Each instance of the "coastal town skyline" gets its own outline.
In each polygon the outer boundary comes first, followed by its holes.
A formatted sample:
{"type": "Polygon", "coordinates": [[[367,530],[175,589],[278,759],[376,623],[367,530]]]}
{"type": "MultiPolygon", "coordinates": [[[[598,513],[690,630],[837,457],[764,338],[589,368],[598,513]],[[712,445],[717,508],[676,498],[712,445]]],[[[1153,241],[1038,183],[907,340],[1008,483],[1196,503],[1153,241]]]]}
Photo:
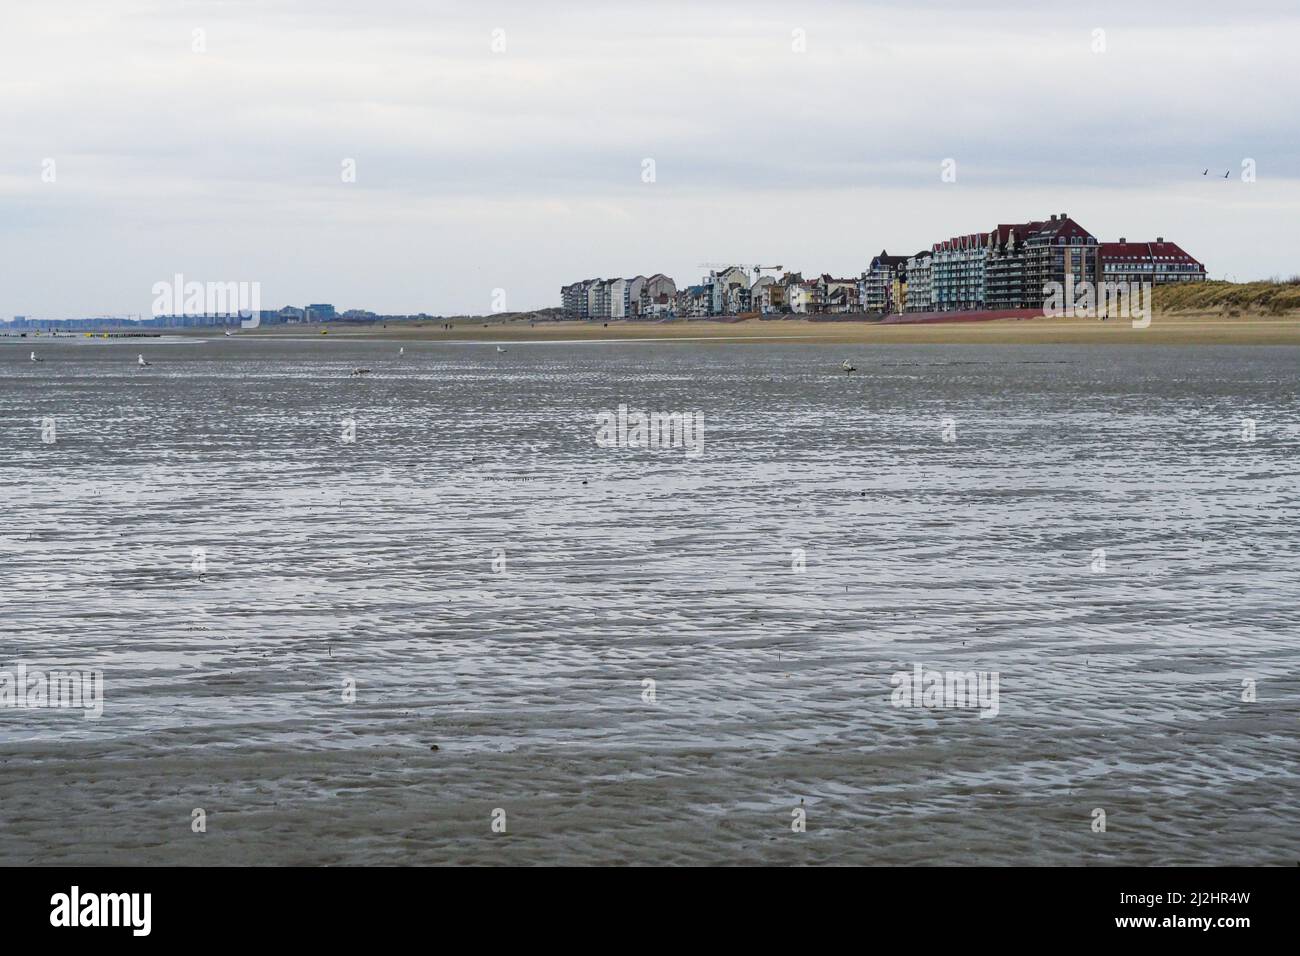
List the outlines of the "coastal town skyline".
{"type": "Polygon", "coordinates": [[[1210,265],[1210,277],[1248,281],[1297,271],[1291,224],[1300,205],[1300,145],[1290,107],[1300,89],[1285,41],[1298,21],[1292,5],[1183,3],[1175,16],[1108,1],[1079,12],[1006,2],[971,10],[956,5],[720,4],[706,26],[687,4],[662,4],[651,19],[624,3],[541,11],[516,2],[426,16],[415,4],[389,4],[362,34],[349,30],[343,6],[278,3],[283,20],[224,4],[142,5],[148,17],[121,20],[76,1],[56,11],[29,4],[15,9],[0,54],[18,85],[0,104],[7,149],[0,151],[0,315],[64,316],[147,313],[152,283],[180,271],[203,281],[260,281],[269,303],[331,302],[381,313],[487,314],[499,288],[511,312],[547,307],[565,277],[624,274],[642,262],[686,282],[701,261],[781,262],[796,271],[856,276],[881,247],[915,252],[943,232],[1041,216],[1043,210],[1080,210],[1100,236],[1172,236],[1210,265]]]}
{"type": "Polygon", "coordinates": [[[1041,309],[1056,287],[1174,283],[1206,280],[1206,266],[1163,235],[1150,240],[1103,241],[1064,212],[1021,223],[1000,223],[990,230],[956,235],[937,241],[915,253],[892,255],[884,248],[858,276],[836,277],[826,271],[808,278],[781,265],[735,264],[712,270],[697,283],[679,287],[665,274],[585,279],[560,287],[561,305],[565,317],[608,319],[691,317],[752,314],[887,314],[1041,309]]]}
{"type": "MultiPolygon", "coordinates": [[[[496,289],[490,311],[449,315],[425,310],[384,314],[356,306],[337,308],[333,303],[289,304],[276,308],[244,311],[268,324],[346,321],[359,322],[417,321],[545,312],[557,308],[566,318],[693,318],[754,312],[801,314],[876,312],[880,313],[1037,308],[1046,296],[1034,292],[1045,282],[1063,282],[1068,272],[1076,282],[1151,282],[1155,284],[1211,278],[1205,264],[1166,238],[1101,240],[1063,212],[1020,223],[1000,223],[993,229],[949,236],[914,254],[891,255],[884,247],[856,277],[835,277],[830,272],[787,268],[783,265],[756,266],[742,261],[697,264],[715,267],[697,283],[682,282],[665,273],[581,280],[560,287],[560,299],[531,310],[505,309],[504,290],[496,289]],[[1044,246],[1069,243],[1072,260],[1053,270],[1046,267],[1044,246]],[[1021,261],[1027,254],[1038,256],[1027,277],[1021,261]],[[753,283],[737,280],[753,269],[753,283]]],[[[197,327],[232,324],[239,315],[232,302],[231,310],[180,309],[186,277],[178,273],[171,281],[156,283],[151,291],[165,290],[168,295],[155,298],[149,314],[65,317],[0,315],[0,330],[120,328],[136,325],[159,327],[197,327]]],[[[193,288],[224,284],[192,282],[193,288]]]]}

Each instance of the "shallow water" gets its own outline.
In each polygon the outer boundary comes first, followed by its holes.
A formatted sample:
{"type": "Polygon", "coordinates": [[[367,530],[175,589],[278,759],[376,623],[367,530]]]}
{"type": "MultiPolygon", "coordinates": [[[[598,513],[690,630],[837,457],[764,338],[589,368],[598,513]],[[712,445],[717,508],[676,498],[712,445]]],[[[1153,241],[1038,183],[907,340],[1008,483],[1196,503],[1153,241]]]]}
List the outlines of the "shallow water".
{"type": "Polygon", "coordinates": [[[0,708],[0,863],[749,862],[798,863],[1278,863],[1300,860],[1298,624],[1300,620],[1300,349],[902,346],[884,348],[703,343],[471,346],[360,341],[238,338],[205,341],[0,343],[0,491],[8,505],[0,546],[0,669],[102,668],[105,712],[98,721],[66,709],[0,708]],[[646,411],[703,413],[704,452],[597,447],[595,415],[623,404],[646,411]],[[891,676],[915,667],[999,674],[998,712],[893,706],[891,676]],[[206,811],[206,833],[191,831],[194,809],[206,811]],[[491,831],[495,809],[505,810],[506,833],[491,831]],[[54,419],[55,442],[42,442],[43,418],[54,419]],[[801,800],[808,832],[790,829],[801,800]]]}

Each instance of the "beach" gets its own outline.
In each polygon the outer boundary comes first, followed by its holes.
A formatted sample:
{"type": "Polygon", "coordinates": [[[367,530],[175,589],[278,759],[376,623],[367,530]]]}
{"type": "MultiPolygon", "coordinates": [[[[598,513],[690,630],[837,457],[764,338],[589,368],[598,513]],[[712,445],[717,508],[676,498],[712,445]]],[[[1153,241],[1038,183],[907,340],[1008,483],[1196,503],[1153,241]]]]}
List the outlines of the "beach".
{"type": "Polygon", "coordinates": [[[290,336],[312,335],[377,337],[397,340],[527,342],[667,340],[699,340],[744,343],[862,344],[1119,345],[1300,345],[1300,314],[1227,316],[1217,313],[1156,313],[1147,328],[1134,328],[1131,321],[1078,318],[1038,318],[915,324],[890,324],[868,321],[812,321],[794,318],[733,321],[679,320],[664,322],[630,321],[575,321],[545,322],[457,321],[447,330],[438,321],[409,322],[300,324],[268,327],[237,333],[243,335],[290,336]]]}
{"type": "MultiPolygon", "coordinates": [[[[46,341],[35,364],[23,344],[0,344],[0,493],[15,504],[0,540],[0,670],[97,669],[103,676],[102,716],[66,709],[0,708],[0,864],[829,864],[1292,865],[1300,853],[1300,786],[1296,448],[1300,410],[1296,347],[906,344],[852,352],[859,374],[843,375],[844,341],[608,342],[605,330],[542,329],[499,354],[491,340],[384,339],[371,334],[217,336],[154,342],[46,341]],[[597,416],[621,408],[700,415],[703,451],[597,445],[597,416]],[[921,669],[998,676],[996,708],[897,699],[897,680],[921,669]]],[[[861,335],[933,334],[933,329],[851,329],[861,335]]],[[[682,323],[682,332],[739,332],[724,324],[682,323]]]]}

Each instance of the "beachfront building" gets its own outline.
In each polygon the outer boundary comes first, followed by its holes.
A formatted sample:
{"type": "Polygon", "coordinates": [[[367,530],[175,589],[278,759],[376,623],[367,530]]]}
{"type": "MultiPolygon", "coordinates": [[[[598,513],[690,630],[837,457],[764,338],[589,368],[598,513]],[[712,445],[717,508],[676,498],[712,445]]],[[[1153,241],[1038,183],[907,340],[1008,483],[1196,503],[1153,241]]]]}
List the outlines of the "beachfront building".
{"type": "Polygon", "coordinates": [[[1173,282],[1203,281],[1207,278],[1204,265],[1184,251],[1176,244],[1159,237],[1153,242],[1129,242],[1122,236],[1117,243],[1102,243],[1098,245],[1099,276],[1101,282],[1148,282],[1154,285],[1173,282]]]}
{"type": "Polygon", "coordinates": [[[719,271],[711,271],[709,275],[702,280],[702,284],[709,286],[711,292],[710,315],[734,314],[750,311],[749,292],[750,284],[748,275],[744,269],[738,266],[733,266],[719,271]]]}
{"type": "Polygon", "coordinates": [[[861,305],[864,311],[886,313],[894,311],[894,287],[896,272],[906,264],[907,256],[889,255],[885,249],[873,258],[867,271],[863,273],[861,284],[861,305]]]}
{"type": "Polygon", "coordinates": [[[612,280],[610,290],[610,310],[609,317],[615,319],[633,318],[639,313],[641,290],[647,279],[643,276],[637,276],[632,278],[623,278],[612,280]]]}
{"type": "Polygon", "coordinates": [[[861,311],[858,281],[854,279],[836,278],[823,273],[816,281],[821,291],[824,312],[829,313],[843,314],[861,311]]]}
{"type": "Polygon", "coordinates": [[[906,277],[906,293],[903,310],[909,312],[923,312],[931,310],[932,262],[933,253],[929,250],[923,250],[908,259],[905,265],[906,277]]]}
{"type": "Polygon", "coordinates": [[[736,315],[752,312],[752,301],[748,282],[739,284],[733,283],[728,284],[725,294],[723,308],[723,314],[736,315]]]}
{"type": "Polygon", "coordinates": [[[582,280],[561,287],[561,308],[566,317],[593,319],[627,319],[653,314],[668,314],[673,311],[676,288],[672,280],[660,273],[648,278],[639,275],[631,278],[597,279],[582,280]]]}
{"type": "Polygon", "coordinates": [[[594,282],[588,293],[589,310],[588,319],[610,319],[614,284],[621,280],[612,278],[610,279],[599,279],[594,282]]]}
{"type": "Polygon", "coordinates": [[[988,234],[981,232],[954,237],[935,244],[932,250],[931,281],[931,300],[933,311],[979,310],[984,307],[985,262],[987,253],[988,234]]]}
{"type": "Polygon", "coordinates": [[[1026,258],[1024,280],[1025,308],[1042,308],[1045,299],[1051,294],[1046,289],[1050,283],[1058,283],[1063,289],[1071,280],[1076,288],[1083,282],[1093,283],[1097,281],[1098,239],[1064,213],[1053,215],[1028,237],[1026,244],[1026,258]]]}
{"type": "Polygon", "coordinates": [[[678,316],[695,318],[706,317],[712,314],[713,288],[711,284],[701,284],[685,287],[676,294],[676,312],[678,316]]]}
{"type": "Polygon", "coordinates": [[[638,315],[645,318],[658,318],[675,314],[677,290],[674,280],[661,273],[657,273],[646,279],[640,291],[638,315]]]}
{"type": "Polygon", "coordinates": [[[596,278],[586,289],[586,311],[582,317],[586,319],[595,319],[608,314],[601,311],[608,307],[608,282],[602,278],[596,278]]]}
{"type": "Polygon", "coordinates": [[[805,281],[801,279],[786,284],[786,290],[788,299],[789,311],[795,314],[818,314],[824,311],[824,289],[815,281],[805,281]]]}
{"type": "Polygon", "coordinates": [[[599,280],[589,279],[575,282],[561,288],[561,298],[562,310],[566,316],[585,318],[589,314],[588,297],[591,286],[599,280]]]}
{"type": "Polygon", "coordinates": [[[985,269],[985,305],[991,309],[1019,309],[1028,307],[1030,298],[1026,283],[1026,273],[1029,237],[1037,233],[1045,225],[1041,220],[1017,224],[1000,224],[989,235],[988,251],[985,269]]]}
{"type": "Polygon", "coordinates": [[[801,273],[785,272],[770,293],[771,299],[779,312],[789,314],[795,312],[795,300],[800,297],[796,293],[796,287],[802,285],[804,281],[801,273]]]}
{"type": "Polygon", "coordinates": [[[762,314],[768,314],[780,312],[786,307],[785,287],[775,276],[760,276],[752,285],[750,291],[751,309],[762,314]]]}

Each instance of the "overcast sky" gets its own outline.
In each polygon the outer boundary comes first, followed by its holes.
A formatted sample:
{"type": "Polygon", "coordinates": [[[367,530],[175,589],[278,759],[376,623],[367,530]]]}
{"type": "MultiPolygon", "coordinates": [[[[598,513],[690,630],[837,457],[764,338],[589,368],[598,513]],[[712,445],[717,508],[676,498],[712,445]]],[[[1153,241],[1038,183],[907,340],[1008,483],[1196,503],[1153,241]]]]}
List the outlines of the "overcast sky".
{"type": "Polygon", "coordinates": [[[909,254],[951,235],[1066,211],[1102,239],[1170,237],[1206,263],[1212,277],[1257,278],[1300,272],[1300,5],[1290,2],[807,2],[407,2],[403,0],[278,0],[199,2],[3,0],[0,63],[0,317],[148,313],[154,284],[181,272],[188,280],[261,282],[263,307],[320,302],[384,312],[487,312],[499,287],[510,310],[558,305],[560,285],[581,277],[668,273],[680,283],[698,281],[702,262],[763,262],[815,274],[858,275],[880,249],[909,254]],[[1244,159],[1255,160],[1257,181],[1242,182],[1244,159]],[[944,160],[955,160],[956,182],[941,180],[944,160]],[[356,182],[342,181],[346,159],[355,160],[356,182]],[[644,159],[654,160],[654,182],[643,182],[644,159]]]}

